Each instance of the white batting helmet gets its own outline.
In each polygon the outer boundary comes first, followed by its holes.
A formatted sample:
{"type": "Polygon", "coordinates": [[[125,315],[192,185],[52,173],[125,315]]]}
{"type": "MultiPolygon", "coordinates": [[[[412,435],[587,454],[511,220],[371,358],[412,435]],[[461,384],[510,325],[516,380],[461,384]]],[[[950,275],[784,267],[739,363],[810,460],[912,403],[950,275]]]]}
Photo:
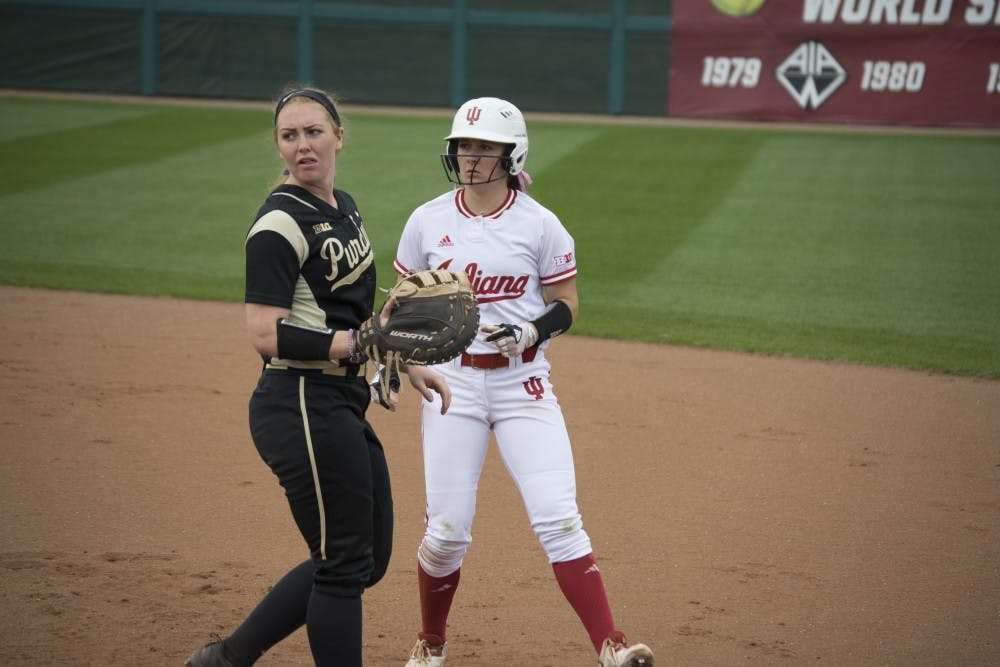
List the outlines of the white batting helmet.
{"type": "Polygon", "coordinates": [[[505,168],[510,175],[517,175],[523,170],[528,150],[528,140],[526,126],[522,113],[517,107],[508,101],[493,97],[482,97],[468,100],[457,111],[453,120],[451,133],[446,138],[448,155],[454,156],[456,152],[453,140],[462,138],[479,139],[510,145],[505,160],[505,168]]]}

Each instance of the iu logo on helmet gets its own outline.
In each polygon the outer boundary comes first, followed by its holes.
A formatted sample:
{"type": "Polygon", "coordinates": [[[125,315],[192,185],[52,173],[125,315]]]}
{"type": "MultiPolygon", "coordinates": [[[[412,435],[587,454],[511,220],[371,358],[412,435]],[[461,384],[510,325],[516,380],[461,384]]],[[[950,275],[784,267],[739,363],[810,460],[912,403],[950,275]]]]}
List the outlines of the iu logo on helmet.
{"type": "Polygon", "coordinates": [[[532,376],[530,378],[522,383],[525,390],[529,395],[533,396],[535,400],[541,400],[544,393],[544,386],[540,378],[532,376]]]}
{"type": "Polygon", "coordinates": [[[468,109],[466,115],[466,119],[469,125],[473,125],[475,123],[479,120],[481,115],[482,109],[475,106],[468,109]]]}

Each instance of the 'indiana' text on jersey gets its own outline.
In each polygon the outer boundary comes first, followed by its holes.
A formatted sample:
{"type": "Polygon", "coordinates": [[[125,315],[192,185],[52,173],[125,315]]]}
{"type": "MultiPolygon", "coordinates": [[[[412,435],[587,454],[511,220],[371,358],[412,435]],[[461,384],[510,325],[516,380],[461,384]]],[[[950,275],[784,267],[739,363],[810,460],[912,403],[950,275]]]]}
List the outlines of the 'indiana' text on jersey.
{"type": "MultiPolygon", "coordinates": [[[[479,302],[495,301],[507,299],[515,299],[524,295],[529,279],[528,275],[515,276],[505,275],[484,275],[475,262],[471,262],[465,267],[464,271],[469,278],[472,289],[479,302]]],[[[453,260],[449,259],[441,264],[438,268],[448,270],[453,260]]]]}

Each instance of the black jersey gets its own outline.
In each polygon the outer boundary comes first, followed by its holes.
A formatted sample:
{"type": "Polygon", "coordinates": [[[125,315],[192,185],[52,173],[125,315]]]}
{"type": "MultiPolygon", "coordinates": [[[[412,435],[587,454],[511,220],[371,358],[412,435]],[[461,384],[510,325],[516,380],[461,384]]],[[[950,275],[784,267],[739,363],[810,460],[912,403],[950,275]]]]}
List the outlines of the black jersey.
{"type": "Polygon", "coordinates": [[[376,285],[374,255],[359,212],[353,198],[343,191],[333,191],[338,207],[333,207],[298,186],[282,185],[273,191],[260,209],[246,239],[246,302],[290,308],[290,320],[306,325],[341,330],[357,327],[372,315],[376,285]]]}

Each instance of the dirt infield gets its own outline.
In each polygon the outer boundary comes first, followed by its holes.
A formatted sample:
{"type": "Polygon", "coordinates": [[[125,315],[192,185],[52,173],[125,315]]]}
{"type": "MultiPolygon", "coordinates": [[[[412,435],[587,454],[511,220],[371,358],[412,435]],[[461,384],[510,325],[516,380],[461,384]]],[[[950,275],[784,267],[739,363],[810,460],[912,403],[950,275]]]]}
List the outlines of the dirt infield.
{"type": "MultiPolygon", "coordinates": [[[[554,381],[574,437],[581,505],[619,624],[630,636],[654,646],[660,665],[994,665],[1000,663],[1000,382],[565,336],[553,345],[554,381]]],[[[278,487],[248,440],[246,403],[259,368],[245,337],[241,305],[61,292],[1,287],[0,432],[5,461],[0,477],[3,516],[0,558],[0,665],[177,665],[211,633],[231,630],[278,575],[306,556],[278,487]]],[[[450,666],[461,667],[516,665],[571,667],[594,664],[583,630],[562,598],[496,452],[486,462],[475,533],[452,618],[450,666]]],[[[386,447],[394,479],[398,537],[389,576],[365,596],[365,664],[400,667],[418,626],[414,554],[422,528],[423,493],[416,394],[408,388],[398,414],[372,410],[372,418],[386,447]]],[[[310,665],[304,631],[298,631],[259,665],[310,665]]]]}

